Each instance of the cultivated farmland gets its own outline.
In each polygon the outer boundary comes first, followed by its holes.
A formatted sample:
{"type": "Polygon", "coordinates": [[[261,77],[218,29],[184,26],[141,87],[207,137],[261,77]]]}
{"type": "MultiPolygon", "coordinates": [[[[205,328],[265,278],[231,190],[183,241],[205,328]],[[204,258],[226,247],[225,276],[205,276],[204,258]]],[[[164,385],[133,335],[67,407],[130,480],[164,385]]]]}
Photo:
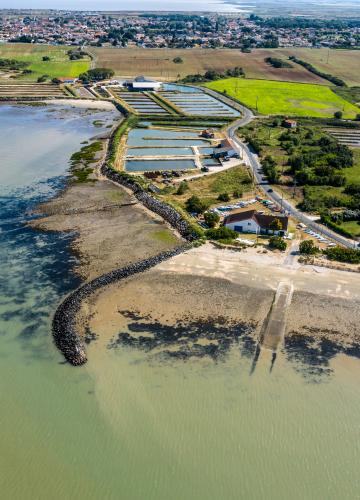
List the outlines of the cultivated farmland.
{"type": "MultiPolygon", "coordinates": [[[[144,74],[166,80],[176,80],[189,74],[202,73],[210,69],[221,71],[239,66],[243,67],[248,78],[270,79],[275,80],[328,84],[325,80],[311,73],[299,65],[295,65],[291,68],[274,68],[263,60],[270,56],[278,57],[276,50],[266,49],[258,49],[249,54],[243,53],[238,50],[232,49],[145,49],[91,48],[91,52],[95,55],[97,67],[111,67],[118,76],[131,77],[144,74]],[[184,62],[178,65],[172,61],[176,57],[180,57],[184,62]]],[[[298,55],[296,49],[291,54],[298,55]]]]}
{"type": "Polygon", "coordinates": [[[206,84],[207,87],[220,92],[224,92],[242,102],[247,106],[265,115],[281,115],[311,117],[332,117],[335,111],[342,111],[345,118],[354,118],[359,113],[360,109],[354,105],[346,101],[336,94],[328,87],[321,85],[306,84],[282,82],[258,80],[248,80],[236,78],[228,78],[230,79],[219,80],[206,84]]]}
{"type": "Polygon", "coordinates": [[[65,46],[55,46],[28,44],[0,44],[0,58],[13,59],[23,62],[29,63],[28,69],[33,73],[19,76],[21,80],[36,81],[38,77],[47,74],[49,78],[62,77],[75,77],[89,69],[90,65],[90,59],[85,59],[77,61],[70,61],[67,52],[70,48],[65,46]],[[43,61],[44,56],[50,57],[50,61],[43,61]]]}
{"type": "Polygon", "coordinates": [[[342,79],[350,86],[360,86],[360,52],[357,50],[333,50],[323,49],[301,48],[292,49],[291,47],[287,49],[277,49],[273,52],[279,57],[283,56],[285,58],[291,55],[293,55],[310,63],[320,70],[334,75],[342,79]]]}

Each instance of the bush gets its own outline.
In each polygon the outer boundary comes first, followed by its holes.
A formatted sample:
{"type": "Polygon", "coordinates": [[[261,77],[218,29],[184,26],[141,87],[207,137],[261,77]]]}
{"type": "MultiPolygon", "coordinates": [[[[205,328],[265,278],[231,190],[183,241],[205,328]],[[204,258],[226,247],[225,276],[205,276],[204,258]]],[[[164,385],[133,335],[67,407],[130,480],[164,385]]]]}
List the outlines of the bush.
{"type": "Polygon", "coordinates": [[[37,83],[42,83],[46,82],[46,80],[50,77],[47,75],[43,75],[39,77],[38,76],[37,83]]]}
{"type": "Polygon", "coordinates": [[[208,239],[219,240],[232,240],[236,238],[237,238],[238,234],[236,231],[230,229],[223,226],[222,227],[215,229],[210,229],[206,231],[206,235],[208,239]]]}
{"type": "Polygon", "coordinates": [[[42,62],[43,61],[45,62],[50,61],[50,57],[48,56],[43,56],[42,58],[42,62]]]}
{"type": "Polygon", "coordinates": [[[179,64],[183,63],[183,59],[180,57],[175,57],[173,60],[173,61],[175,64],[179,64]]]}
{"type": "Polygon", "coordinates": [[[214,212],[205,212],[204,217],[205,222],[209,228],[214,228],[217,223],[219,222],[220,218],[218,214],[214,212]]]}
{"type": "Polygon", "coordinates": [[[242,190],[238,189],[236,190],[234,190],[233,195],[234,198],[242,198],[243,194],[242,190]]]}
{"type": "Polygon", "coordinates": [[[193,213],[200,214],[206,211],[209,205],[206,201],[202,200],[197,196],[193,194],[186,202],[186,208],[188,212],[193,213]]]}
{"type": "Polygon", "coordinates": [[[355,249],[343,248],[338,246],[330,248],[324,250],[324,254],[331,260],[335,260],[341,262],[356,264],[360,264],[360,251],[355,249]]]}
{"type": "Polygon", "coordinates": [[[279,236],[274,236],[276,235],[272,236],[271,236],[269,240],[269,244],[270,248],[275,249],[282,251],[285,251],[287,247],[287,244],[285,240],[279,236]]]}
{"type": "Polygon", "coordinates": [[[343,115],[344,114],[340,111],[336,111],[334,114],[334,118],[337,119],[342,119],[343,115]]]}
{"type": "Polygon", "coordinates": [[[305,240],[301,242],[299,247],[300,253],[300,254],[309,255],[314,255],[318,253],[319,252],[319,248],[314,245],[314,241],[312,240],[305,240]]]}
{"type": "Polygon", "coordinates": [[[189,188],[188,183],[186,181],[182,181],[179,186],[176,192],[177,195],[183,195],[189,188]]]}
{"type": "Polygon", "coordinates": [[[226,193],[221,193],[218,197],[218,201],[226,202],[230,201],[230,197],[228,193],[224,192],[226,193]]]}

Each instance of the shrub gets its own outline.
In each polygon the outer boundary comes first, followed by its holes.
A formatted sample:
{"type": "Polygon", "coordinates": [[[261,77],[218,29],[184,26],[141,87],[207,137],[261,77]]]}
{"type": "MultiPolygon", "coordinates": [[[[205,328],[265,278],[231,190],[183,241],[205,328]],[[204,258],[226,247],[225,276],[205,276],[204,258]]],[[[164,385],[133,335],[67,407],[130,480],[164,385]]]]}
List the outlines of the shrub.
{"type": "Polygon", "coordinates": [[[188,183],[186,181],[182,181],[179,186],[176,192],[177,195],[183,195],[189,188],[188,183]]]}
{"type": "Polygon", "coordinates": [[[222,227],[214,229],[210,229],[206,231],[206,235],[208,239],[219,240],[231,240],[235,239],[238,235],[239,234],[235,231],[230,229],[223,226],[222,227]]]}
{"type": "Polygon", "coordinates": [[[43,56],[42,58],[42,62],[43,61],[45,62],[50,61],[50,57],[48,56],[43,56]]]}
{"type": "Polygon", "coordinates": [[[300,253],[300,254],[309,255],[313,255],[319,252],[319,248],[314,245],[314,241],[312,240],[305,240],[301,242],[299,247],[300,253]]]}
{"type": "Polygon", "coordinates": [[[343,248],[338,246],[330,248],[324,250],[324,254],[331,260],[335,260],[341,262],[356,264],[360,264],[360,251],[355,249],[343,248]]]}
{"type": "Polygon", "coordinates": [[[218,201],[226,202],[230,201],[230,197],[228,193],[224,192],[226,193],[221,193],[218,197],[218,201]]]}
{"type": "Polygon", "coordinates": [[[269,240],[269,244],[270,248],[275,249],[282,251],[285,251],[287,247],[287,245],[286,241],[282,238],[274,235],[275,236],[271,236],[269,240]]]}
{"type": "Polygon", "coordinates": [[[235,198],[242,198],[243,194],[242,190],[238,189],[236,189],[235,191],[234,189],[233,196],[235,198]]]}
{"type": "Polygon", "coordinates": [[[43,83],[50,77],[47,75],[43,75],[39,77],[38,76],[37,83],[43,83]]]}
{"type": "Polygon", "coordinates": [[[197,196],[193,194],[186,202],[186,208],[188,212],[192,212],[198,214],[202,213],[206,211],[209,205],[206,201],[202,200],[197,196]]]}
{"type": "Polygon", "coordinates": [[[214,228],[217,223],[219,222],[220,218],[218,214],[214,212],[205,212],[204,217],[205,222],[210,228],[214,228]]]}
{"type": "Polygon", "coordinates": [[[175,64],[179,64],[183,63],[183,59],[180,57],[175,57],[173,60],[173,61],[175,64]]]}
{"type": "Polygon", "coordinates": [[[343,115],[344,114],[340,111],[336,111],[334,114],[334,118],[337,119],[342,119],[343,115]]]}

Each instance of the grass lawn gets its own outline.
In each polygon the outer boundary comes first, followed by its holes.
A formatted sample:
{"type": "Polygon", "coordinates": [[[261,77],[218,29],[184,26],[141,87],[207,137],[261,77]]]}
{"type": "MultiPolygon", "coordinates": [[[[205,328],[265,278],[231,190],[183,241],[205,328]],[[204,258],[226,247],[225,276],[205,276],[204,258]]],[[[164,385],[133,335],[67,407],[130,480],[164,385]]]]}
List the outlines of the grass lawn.
{"type": "Polygon", "coordinates": [[[163,196],[167,199],[177,203],[184,208],[186,200],[193,195],[195,195],[202,199],[207,201],[210,205],[221,204],[217,199],[220,193],[228,193],[232,199],[233,197],[233,192],[238,191],[245,193],[251,191],[252,186],[248,172],[244,167],[240,166],[238,167],[234,167],[225,171],[195,179],[188,183],[189,188],[184,194],[180,195],[175,194],[176,188],[172,188],[171,191],[166,190],[163,196]]]}
{"type": "Polygon", "coordinates": [[[360,226],[359,222],[355,221],[351,221],[347,222],[344,222],[339,225],[340,228],[344,229],[349,232],[356,238],[356,237],[360,237],[360,226]]]}
{"type": "Polygon", "coordinates": [[[265,115],[282,115],[310,117],[332,117],[335,111],[342,111],[345,118],[355,118],[356,114],[360,112],[360,108],[346,101],[341,97],[333,92],[330,88],[322,85],[307,84],[260,80],[253,80],[234,78],[231,78],[207,83],[207,87],[220,92],[226,91],[228,95],[237,99],[242,102],[247,106],[265,115]]]}
{"type": "Polygon", "coordinates": [[[67,54],[69,47],[63,46],[33,45],[35,44],[0,44],[0,58],[13,59],[30,63],[28,67],[33,73],[19,77],[22,80],[36,81],[38,77],[47,74],[50,78],[59,77],[75,77],[89,69],[91,60],[87,59],[76,61],[70,61],[67,54]],[[51,60],[46,62],[42,60],[43,56],[49,56],[51,60]]]}
{"type": "Polygon", "coordinates": [[[341,171],[341,172],[346,178],[348,184],[355,183],[360,184],[360,149],[356,148],[358,149],[353,148],[354,160],[354,166],[350,168],[346,168],[341,171]]]}
{"type": "Polygon", "coordinates": [[[169,231],[170,230],[164,229],[165,230],[160,230],[150,233],[151,238],[157,241],[167,244],[172,245],[176,243],[178,241],[174,234],[169,231]]]}

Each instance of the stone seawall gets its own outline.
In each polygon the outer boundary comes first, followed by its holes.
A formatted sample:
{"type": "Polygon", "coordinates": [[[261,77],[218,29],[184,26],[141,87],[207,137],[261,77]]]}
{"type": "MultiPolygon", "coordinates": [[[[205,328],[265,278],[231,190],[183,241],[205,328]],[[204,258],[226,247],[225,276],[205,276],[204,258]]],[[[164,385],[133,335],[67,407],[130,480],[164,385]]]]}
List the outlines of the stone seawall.
{"type": "Polygon", "coordinates": [[[124,176],[110,168],[105,163],[101,168],[101,173],[110,180],[131,190],[136,198],[147,208],[160,216],[174,228],[179,232],[182,237],[189,241],[195,241],[198,237],[189,224],[174,208],[163,202],[155,198],[145,191],[136,181],[129,177],[130,178],[124,176]]]}
{"type": "MultiPolygon", "coordinates": [[[[168,259],[185,251],[190,247],[189,243],[170,251],[163,252],[153,257],[107,273],[81,286],[66,298],[60,305],[54,315],[52,327],[54,340],[56,345],[70,363],[75,366],[84,364],[87,360],[85,346],[77,331],[76,319],[83,300],[87,298],[96,291],[103,287],[135,274],[143,272],[168,259]]],[[[174,228],[178,231],[181,236],[189,242],[196,240],[198,236],[181,214],[172,207],[152,196],[139,185],[134,177],[117,172],[108,166],[114,145],[115,129],[110,136],[106,156],[100,170],[105,177],[118,184],[131,190],[136,198],[147,208],[160,216],[174,228]]]]}
{"type": "Polygon", "coordinates": [[[57,347],[61,351],[68,362],[75,366],[81,365],[87,362],[85,346],[77,331],[77,315],[81,307],[82,301],[88,298],[96,291],[106,286],[136,274],[141,273],[172,257],[176,256],[190,248],[189,245],[184,245],[173,250],[163,252],[155,256],[110,272],[99,277],[81,286],[66,298],[58,308],[55,313],[52,326],[54,340],[57,347]]]}

